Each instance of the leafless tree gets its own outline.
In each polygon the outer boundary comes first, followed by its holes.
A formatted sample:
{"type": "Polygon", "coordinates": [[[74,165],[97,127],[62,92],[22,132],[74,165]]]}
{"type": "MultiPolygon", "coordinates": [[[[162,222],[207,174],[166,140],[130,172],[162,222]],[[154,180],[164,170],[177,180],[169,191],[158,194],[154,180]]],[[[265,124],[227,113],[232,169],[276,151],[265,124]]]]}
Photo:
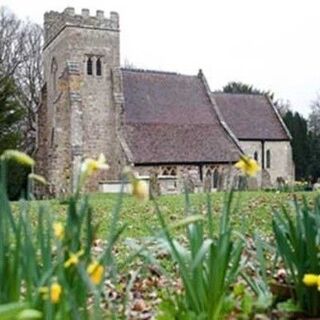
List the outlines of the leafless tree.
{"type": "Polygon", "coordinates": [[[15,82],[17,90],[17,96],[25,110],[26,115],[21,126],[25,139],[22,147],[31,154],[34,150],[35,143],[36,115],[40,100],[40,92],[43,81],[42,70],[42,57],[41,53],[43,42],[43,33],[40,26],[30,22],[22,21],[15,16],[10,10],[4,7],[0,7],[0,77],[12,77],[15,82]]]}
{"type": "Polygon", "coordinates": [[[311,103],[311,112],[309,116],[309,130],[314,133],[318,135],[320,135],[320,94],[318,94],[316,99],[311,103]]]}
{"type": "Polygon", "coordinates": [[[275,101],[274,104],[281,116],[283,117],[285,116],[287,112],[291,110],[291,105],[289,100],[287,100],[279,99],[275,101]]]}
{"type": "Polygon", "coordinates": [[[23,60],[17,69],[15,74],[15,78],[18,90],[18,94],[22,104],[26,110],[26,114],[24,126],[25,134],[24,148],[26,151],[33,152],[35,145],[36,123],[36,115],[38,107],[40,103],[40,93],[43,82],[42,65],[42,54],[41,54],[43,42],[43,35],[41,27],[38,25],[29,23],[24,26],[26,34],[25,33],[24,50],[24,58],[23,60]]]}

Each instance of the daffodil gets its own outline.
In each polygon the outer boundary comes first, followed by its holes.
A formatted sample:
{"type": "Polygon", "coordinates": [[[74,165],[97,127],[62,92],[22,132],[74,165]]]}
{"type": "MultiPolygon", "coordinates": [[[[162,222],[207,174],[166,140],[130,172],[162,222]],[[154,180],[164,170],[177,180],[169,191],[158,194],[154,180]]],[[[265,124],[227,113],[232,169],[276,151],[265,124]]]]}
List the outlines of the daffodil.
{"type": "Polygon", "coordinates": [[[60,284],[57,282],[53,282],[50,287],[41,287],[39,290],[39,291],[42,295],[42,297],[45,301],[46,300],[50,298],[51,302],[55,304],[59,302],[62,292],[62,288],[60,284]]]}
{"type": "Polygon", "coordinates": [[[89,266],[87,268],[87,272],[93,284],[98,285],[100,284],[103,279],[104,273],[104,267],[96,261],[89,264],[89,266]]]}
{"type": "Polygon", "coordinates": [[[145,181],[135,178],[132,183],[132,195],[138,199],[139,200],[143,201],[147,199],[148,199],[148,185],[145,181]]]}
{"type": "Polygon", "coordinates": [[[247,156],[242,155],[241,154],[240,159],[235,165],[236,168],[240,170],[245,174],[252,177],[256,175],[257,172],[261,170],[260,166],[259,165],[254,159],[250,158],[247,156]]]}
{"type": "Polygon", "coordinates": [[[98,160],[96,160],[89,158],[85,160],[82,164],[81,169],[81,174],[85,176],[89,176],[93,174],[95,172],[101,170],[105,170],[109,169],[109,165],[106,162],[105,156],[102,154],[99,155],[98,160]]]}
{"type": "Polygon", "coordinates": [[[148,199],[149,192],[148,188],[148,184],[144,181],[139,179],[137,173],[133,172],[131,167],[125,167],[123,171],[123,173],[128,179],[131,184],[132,190],[132,195],[137,198],[137,199],[142,201],[148,199]]]}
{"type": "Polygon", "coordinates": [[[69,255],[69,259],[64,263],[64,267],[67,268],[68,268],[73,265],[77,265],[79,263],[79,259],[84,253],[84,251],[82,250],[78,251],[80,252],[74,253],[70,253],[69,255]]]}
{"type": "Polygon", "coordinates": [[[53,229],[55,237],[59,240],[62,240],[64,237],[64,229],[63,224],[59,222],[55,222],[54,224],[53,222],[53,229]]]}
{"type": "Polygon", "coordinates": [[[31,157],[24,153],[17,150],[7,150],[2,154],[1,159],[8,160],[12,160],[20,164],[28,166],[34,166],[35,162],[31,157]]]}
{"type": "Polygon", "coordinates": [[[51,302],[55,304],[59,302],[62,291],[62,288],[58,282],[51,284],[50,289],[50,298],[51,302]]]}
{"type": "Polygon", "coordinates": [[[46,185],[47,183],[46,179],[43,176],[32,173],[31,172],[28,176],[29,179],[34,180],[42,184],[46,185]]]}
{"type": "Polygon", "coordinates": [[[303,283],[307,286],[318,286],[319,288],[320,280],[320,275],[312,274],[305,274],[303,278],[303,283]]]}

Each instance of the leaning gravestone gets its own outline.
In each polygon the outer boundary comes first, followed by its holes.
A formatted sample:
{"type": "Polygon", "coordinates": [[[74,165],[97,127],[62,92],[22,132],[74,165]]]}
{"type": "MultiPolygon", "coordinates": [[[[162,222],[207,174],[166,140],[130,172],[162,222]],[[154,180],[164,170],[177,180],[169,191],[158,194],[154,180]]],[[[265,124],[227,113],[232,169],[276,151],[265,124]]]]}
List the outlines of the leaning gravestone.
{"type": "Polygon", "coordinates": [[[217,190],[220,191],[224,190],[225,188],[226,178],[226,174],[224,169],[221,169],[219,173],[219,177],[217,185],[217,190]]]}
{"type": "Polygon", "coordinates": [[[258,182],[256,177],[248,177],[247,180],[247,186],[248,190],[257,190],[258,188],[258,182]]]}
{"type": "Polygon", "coordinates": [[[245,176],[240,175],[240,176],[237,177],[237,183],[236,185],[238,186],[238,190],[240,191],[244,191],[248,189],[248,178],[245,176]]]}
{"type": "Polygon", "coordinates": [[[160,196],[161,192],[160,188],[160,184],[158,178],[158,172],[155,170],[150,170],[150,177],[149,190],[150,198],[153,199],[159,196],[160,196]]]}
{"type": "Polygon", "coordinates": [[[204,179],[204,192],[209,193],[207,192],[211,192],[212,184],[212,177],[210,173],[207,173],[204,179]]]}
{"type": "Polygon", "coordinates": [[[270,188],[272,187],[270,174],[267,170],[263,169],[262,172],[261,177],[262,181],[261,182],[261,186],[264,190],[266,188],[270,188]]]}

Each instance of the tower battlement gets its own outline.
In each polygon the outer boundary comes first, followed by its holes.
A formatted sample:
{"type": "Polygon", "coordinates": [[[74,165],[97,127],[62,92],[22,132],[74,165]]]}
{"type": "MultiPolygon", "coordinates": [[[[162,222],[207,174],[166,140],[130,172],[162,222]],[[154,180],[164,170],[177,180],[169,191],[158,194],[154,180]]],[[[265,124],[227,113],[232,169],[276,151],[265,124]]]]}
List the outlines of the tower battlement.
{"type": "Polygon", "coordinates": [[[90,15],[90,9],[82,9],[80,14],[76,14],[75,9],[71,7],[68,7],[62,12],[53,11],[47,12],[44,14],[45,47],[67,26],[94,29],[110,30],[119,31],[119,15],[115,12],[110,12],[108,19],[104,15],[104,11],[98,9],[95,16],[90,15]]]}

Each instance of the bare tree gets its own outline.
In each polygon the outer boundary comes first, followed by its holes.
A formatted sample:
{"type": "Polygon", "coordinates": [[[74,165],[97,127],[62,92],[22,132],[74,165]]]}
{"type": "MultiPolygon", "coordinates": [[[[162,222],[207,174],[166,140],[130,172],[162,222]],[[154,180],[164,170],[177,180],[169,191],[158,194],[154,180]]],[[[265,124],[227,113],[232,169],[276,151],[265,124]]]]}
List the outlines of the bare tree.
{"type": "Polygon", "coordinates": [[[318,94],[316,99],[311,103],[311,112],[309,116],[309,130],[315,134],[318,135],[320,135],[320,94],[318,94]]]}
{"type": "Polygon", "coordinates": [[[289,100],[277,99],[279,100],[274,101],[274,105],[277,109],[281,116],[284,117],[291,109],[291,104],[289,100]]]}
{"type": "Polygon", "coordinates": [[[0,77],[13,77],[16,87],[16,97],[20,100],[21,104],[25,110],[25,116],[21,125],[21,129],[25,138],[21,147],[26,151],[30,153],[34,151],[35,144],[36,118],[36,114],[40,101],[40,93],[43,82],[42,69],[42,55],[43,35],[42,28],[36,24],[19,20],[13,13],[6,8],[0,6],[0,77]]]}
{"type": "Polygon", "coordinates": [[[34,152],[36,131],[36,116],[39,104],[40,104],[40,94],[43,83],[42,64],[42,54],[41,54],[43,43],[43,35],[42,28],[38,25],[29,23],[24,26],[25,31],[24,54],[24,58],[17,69],[15,74],[15,78],[18,90],[19,99],[26,110],[26,115],[24,125],[25,134],[24,147],[25,150],[31,153],[34,152]]]}
{"type": "Polygon", "coordinates": [[[16,16],[7,9],[1,6],[0,11],[0,76],[13,76],[16,70],[23,59],[24,33],[21,27],[21,21],[18,20],[16,16]]]}

